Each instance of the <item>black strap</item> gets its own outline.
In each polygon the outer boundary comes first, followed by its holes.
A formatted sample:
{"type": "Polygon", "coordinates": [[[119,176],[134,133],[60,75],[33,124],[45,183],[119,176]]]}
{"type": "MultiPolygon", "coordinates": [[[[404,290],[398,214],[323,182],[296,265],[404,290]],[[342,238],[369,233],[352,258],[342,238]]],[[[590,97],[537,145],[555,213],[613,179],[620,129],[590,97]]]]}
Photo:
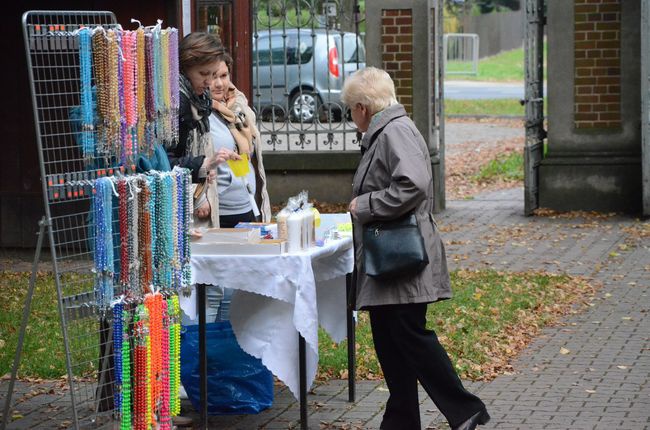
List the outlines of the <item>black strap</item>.
{"type": "MultiPolygon", "coordinates": [[[[366,151],[370,150],[375,141],[378,137],[378,136],[385,128],[387,126],[393,121],[405,115],[399,115],[401,116],[394,117],[372,135],[369,141],[368,147],[366,151]]],[[[359,188],[358,189],[360,193],[364,182],[368,172],[376,151],[372,155],[365,172],[362,178],[359,188]]]]}

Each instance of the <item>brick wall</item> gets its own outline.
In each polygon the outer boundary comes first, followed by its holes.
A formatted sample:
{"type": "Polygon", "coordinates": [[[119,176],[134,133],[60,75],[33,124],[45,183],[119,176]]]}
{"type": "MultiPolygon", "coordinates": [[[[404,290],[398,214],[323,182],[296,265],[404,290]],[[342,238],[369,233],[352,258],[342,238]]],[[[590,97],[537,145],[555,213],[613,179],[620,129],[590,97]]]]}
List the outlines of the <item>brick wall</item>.
{"type": "Polygon", "coordinates": [[[381,34],[382,56],[382,66],[392,78],[395,84],[398,101],[405,106],[406,111],[411,115],[413,108],[413,84],[412,71],[413,49],[413,34],[412,11],[408,9],[383,9],[382,13],[381,34]]]}
{"type": "Polygon", "coordinates": [[[606,128],[621,128],[621,0],[575,0],[575,26],[574,30],[575,50],[575,64],[574,85],[575,89],[574,108],[574,124],[577,129],[606,128]]]}

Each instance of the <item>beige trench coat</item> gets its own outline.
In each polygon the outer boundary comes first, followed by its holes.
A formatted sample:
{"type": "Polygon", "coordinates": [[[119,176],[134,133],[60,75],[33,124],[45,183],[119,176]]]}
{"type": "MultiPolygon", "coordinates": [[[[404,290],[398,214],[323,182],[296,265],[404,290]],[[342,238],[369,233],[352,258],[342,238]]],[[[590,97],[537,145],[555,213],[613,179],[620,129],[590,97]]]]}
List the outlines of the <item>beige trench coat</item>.
{"type": "Polygon", "coordinates": [[[444,246],[432,214],[433,206],[433,182],[430,157],[426,143],[414,124],[408,117],[403,105],[395,105],[386,109],[374,118],[360,144],[365,151],[354,177],[353,188],[353,197],[357,197],[356,216],[354,220],[354,238],[357,275],[356,281],[356,309],[378,305],[435,302],[452,296],[444,246]],[[363,225],[370,222],[395,219],[414,209],[428,253],[429,263],[420,273],[406,273],[391,280],[379,280],[366,276],[363,270],[363,254],[362,231],[363,225]],[[372,136],[382,128],[372,145],[368,148],[372,136]],[[367,169],[365,180],[361,181],[367,169]]]}

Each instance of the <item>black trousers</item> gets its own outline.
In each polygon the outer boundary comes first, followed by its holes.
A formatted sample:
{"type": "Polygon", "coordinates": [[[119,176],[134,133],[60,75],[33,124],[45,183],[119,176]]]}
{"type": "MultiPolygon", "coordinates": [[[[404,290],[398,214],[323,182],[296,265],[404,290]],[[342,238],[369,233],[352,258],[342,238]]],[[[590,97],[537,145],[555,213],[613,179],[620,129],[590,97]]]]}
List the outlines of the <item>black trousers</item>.
{"type": "Polygon", "coordinates": [[[374,344],[376,351],[389,391],[389,397],[381,426],[383,430],[397,429],[402,430],[421,429],[417,381],[420,383],[452,427],[457,426],[485,407],[483,402],[464,388],[444,348],[439,342],[434,331],[425,329],[427,304],[413,304],[389,305],[368,307],[374,344]]]}
{"type": "Polygon", "coordinates": [[[231,215],[223,215],[219,217],[220,227],[223,228],[233,228],[240,222],[255,222],[256,220],[252,210],[246,213],[231,215]]]}

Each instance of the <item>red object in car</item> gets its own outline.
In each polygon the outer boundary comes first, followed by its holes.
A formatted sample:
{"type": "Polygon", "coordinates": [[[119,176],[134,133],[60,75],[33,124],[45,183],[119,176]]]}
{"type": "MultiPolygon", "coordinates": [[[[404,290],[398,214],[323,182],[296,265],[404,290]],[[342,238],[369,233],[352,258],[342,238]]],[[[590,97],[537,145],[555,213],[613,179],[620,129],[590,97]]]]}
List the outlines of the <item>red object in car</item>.
{"type": "Polygon", "coordinates": [[[331,47],[333,48],[330,48],[328,57],[329,61],[328,63],[329,65],[329,71],[333,76],[338,78],[339,74],[338,51],[336,47],[331,47]]]}

